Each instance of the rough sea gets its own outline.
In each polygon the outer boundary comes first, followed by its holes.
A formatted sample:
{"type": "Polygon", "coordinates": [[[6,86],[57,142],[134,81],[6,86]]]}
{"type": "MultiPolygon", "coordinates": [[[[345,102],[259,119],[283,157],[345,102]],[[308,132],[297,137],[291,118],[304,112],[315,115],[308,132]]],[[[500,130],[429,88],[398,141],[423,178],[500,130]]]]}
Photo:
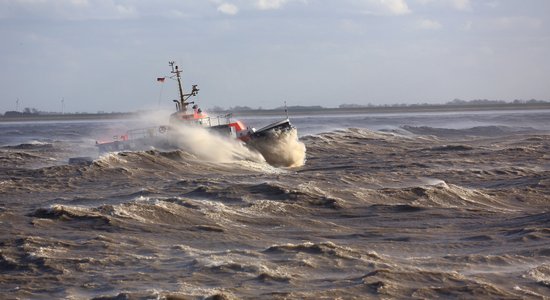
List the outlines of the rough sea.
{"type": "MultiPolygon", "coordinates": [[[[188,145],[178,150],[151,150],[98,155],[94,142],[141,124],[140,120],[20,122],[0,123],[0,299],[454,299],[548,299],[550,295],[550,110],[512,111],[330,115],[290,115],[297,132],[285,145],[273,146],[276,153],[300,160],[291,167],[277,167],[233,141],[222,141],[203,135],[189,137],[188,145]],[[69,165],[69,157],[93,156],[92,164],[69,165]]],[[[257,128],[272,121],[275,117],[241,118],[257,128]]]]}

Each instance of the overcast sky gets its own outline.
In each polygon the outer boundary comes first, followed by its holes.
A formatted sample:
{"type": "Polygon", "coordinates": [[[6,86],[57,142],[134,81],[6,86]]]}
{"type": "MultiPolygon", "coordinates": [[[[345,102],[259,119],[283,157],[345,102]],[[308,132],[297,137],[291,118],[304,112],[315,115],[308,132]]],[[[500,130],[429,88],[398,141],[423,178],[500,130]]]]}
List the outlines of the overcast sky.
{"type": "Polygon", "coordinates": [[[31,107],[47,111],[61,111],[61,99],[65,99],[65,112],[128,111],[157,107],[160,98],[163,106],[171,107],[171,100],[177,97],[175,82],[168,80],[162,85],[155,78],[169,74],[168,60],[175,60],[184,71],[184,84],[187,89],[193,84],[199,84],[200,91],[198,99],[204,108],[242,106],[270,108],[281,106],[285,100],[291,105],[318,105],[333,107],[343,104],[443,103],[455,99],[550,99],[550,0],[221,0],[0,0],[0,111],[15,110],[18,97],[22,107],[31,107]]]}

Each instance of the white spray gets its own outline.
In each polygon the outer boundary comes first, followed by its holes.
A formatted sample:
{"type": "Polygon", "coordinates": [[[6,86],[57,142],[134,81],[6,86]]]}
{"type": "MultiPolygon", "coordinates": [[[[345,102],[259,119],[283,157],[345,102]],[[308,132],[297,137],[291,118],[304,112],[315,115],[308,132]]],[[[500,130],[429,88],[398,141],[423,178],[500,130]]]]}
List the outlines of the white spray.
{"type": "Polygon", "coordinates": [[[265,162],[264,158],[259,153],[251,151],[240,142],[236,140],[226,138],[204,128],[192,126],[181,126],[177,128],[172,128],[170,133],[171,137],[177,144],[177,146],[194,154],[199,158],[212,162],[223,162],[223,163],[247,160],[255,162],[265,162]]]}
{"type": "MultiPolygon", "coordinates": [[[[228,162],[249,161],[260,163],[265,163],[266,161],[270,164],[277,167],[297,167],[301,166],[305,163],[306,153],[306,147],[298,138],[296,129],[288,131],[270,133],[274,135],[271,139],[262,139],[257,142],[252,141],[247,148],[242,142],[235,139],[229,139],[205,128],[201,127],[180,125],[180,126],[170,128],[168,136],[171,142],[176,144],[175,146],[191,153],[197,157],[206,161],[228,163],[228,162]]],[[[166,123],[166,112],[158,112],[144,116],[143,120],[149,123],[153,122],[159,124],[166,123]]]]}
{"type": "Polygon", "coordinates": [[[288,131],[277,131],[270,133],[272,136],[268,139],[262,139],[250,142],[250,145],[255,149],[260,152],[268,163],[274,166],[281,167],[298,167],[304,165],[306,158],[306,148],[303,142],[299,141],[296,128],[288,131]]]}

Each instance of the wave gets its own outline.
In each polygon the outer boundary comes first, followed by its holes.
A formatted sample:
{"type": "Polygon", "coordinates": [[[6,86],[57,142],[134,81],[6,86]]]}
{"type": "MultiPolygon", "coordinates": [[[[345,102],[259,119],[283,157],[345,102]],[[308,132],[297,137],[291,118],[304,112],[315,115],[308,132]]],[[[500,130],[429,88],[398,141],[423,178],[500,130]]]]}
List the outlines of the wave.
{"type": "Polygon", "coordinates": [[[298,134],[296,129],[292,129],[287,131],[280,131],[270,132],[270,137],[266,139],[259,139],[257,142],[253,140],[247,145],[260,153],[269,164],[278,167],[299,167],[304,165],[306,161],[306,145],[298,139],[298,134]]]}
{"type": "Polygon", "coordinates": [[[411,268],[388,267],[390,268],[376,269],[360,278],[361,283],[374,295],[385,296],[389,296],[393,298],[426,298],[430,299],[443,298],[460,298],[466,295],[475,298],[483,297],[498,298],[514,298],[518,296],[489,283],[481,280],[477,281],[466,277],[456,272],[443,272],[433,271],[411,268]]]}
{"type": "MultiPolygon", "coordinates": [[[[28,215],[37,219],[50,219],[75,228],[87,228],[106,231],[121,230],[143,230],[147,232],[154,230],[163,230],[161,225],[168,225],[174,228],[186,228],[186,230],[224,233],[226,229],[220,225],[222,220],[217,219],[215,211],[219,209],[219,205],[205,200],[201,201],[195,201],[184,198],[171,197],[167,198],[140,196],[128,200],[129,195],[124,195],[117,198],[99,199],[95,200],[89,199],[83,201],[79,197],[69,204],[53,204],[48,207],[40,207],[28,215]],[[74,203],[81,203],[79,206],[74,203]]],[[[231,214],[236,213],[234,209],[226,208],[227,212],[231,214]]]]}
{"type": "MultiPolygon", "coordinates": [[[[56,275],[64,275],[70,273],[61,265],[56,262],[57,257],[63,258],[63,252],[62,248],[71,247],[70,243],[60,240],[30,235],[12,240],[6,239],[2,244],[11,246],[9,250],[0,252],[0,267],[2,271],[7,271],[24,272],[28,276],[32,274],[40,276],[44,274],[56,275]]],[[[82,260],[71,258],[64,259],[71,260],[75,263],[82,262],[82,260]]]]}
{"type": "Polygon", "coordinates": [[[550,265],[548,264],[543,264],[541,265],[528,271],[526,275],[525,273],[522,277],[531,279],[535,281],[541,285],[545,287],[550,288],[550,265]]]}
{"type": "Polygon", "coordinates": [[[340,129],[332,131],[316,134],[310,135],[303,137],[303,140],[308,142],[308,144],[312,142],[336,142],[348,140],[364,140],[389,139],[394,137],[407,138],[411,138],[409,137],[400,135],[394,132],[380,131],[376,131],[364,128],[356,128],[353,127],[345,129],[340,129]]]}
{"type": "Polygon", "coordinates": [[[267,182],[256,185],[251,185],[246,188],[247,192],[254,196],[251,198],[257,198],[269,200],[290,202],[298,204],[305,204],[313,206],[318,206],[335,209],[341,208],[344,204],[343,200],[333,196],[317,187],[309,184],[301,184],[296,187],[290,188],[274,182],[267,182]]]}
{"type": "Polygon", "coordinates": [[[475,273],[477,270],[472,270],[472,266],[478,269],[485,269],[482,271],[490,271],[491,267],[497,270],[501,270],[501,268],[512,267],[516,270],[523,268],[528,264],[529,260],[523,256],[511,255],[490,255],[473,254],[469,255],[447,255],[443,257],[446,261],[454,263],[462,266],[466,270],[470,273],[475,273]]]}
{"type": "Polygon", "coordinates": [[[499,198],[490,195],[480,190],[470,189],[450,184],[429,186],[419,186],[415,187],[382,189],[378,190],[380,197],[389,200],[389,203],[398,204],[404,204],[422,208],[454,208],[483,210],[494,211],[516,211],[517,207],[499,198]]]}
{"type": "Polygon", "coordinates": [[[58,164],[58,160],[51,156],[47,153],[51,150],[45,151],[34,151],[18,149],[2,149],[0,152],[0,159],[1,169],[16,169],[20,170],[29,169],[35,169],[58,164]]]}
{"type": "Polygon", "coordinates": [[[55,147],[54,146],[53,144],[48,142],[35,141],[31,141],[29,142],[23,143],[15,145],[10,145],[1,147],[2,149],[21,150],[49,150],[55,147]]]}
{"type": "Polygon", "coordinates": [[[211,161],[198,157],[193,153],[182,150],[165,151],[155,150],[149,150],[147,151],[125,152],[118,152],[105,154],[93,161],[91,167],[96,169],[96,171],[106,171],[110,169],[118,169],[132,175],[134,172],[149,171],[183,172],[191,174],[201,174],[205,175],[217,171],[223,173],[233,174],[238,171],[242,171],[264,173],[280,173],[285,171],[267,164],[265,161],[251,161],[246,159],[229,161],[211,161]]]}
{"type": "MultiPolygon", "coordinates": [[[[337,245],[332,242],[323,242],[317,243],[309,242],[305,242],[300,244],[294,244],[290,243],[281,245],[273,245],[263,251],[266,254],[295,254],[304,253],[342,259],[361,259],[364,255],[350,248],[337,245]]],[[[369,254],[369,259],[374,259],[379,260],[382,259],[375,254],[369,254]]]]}
{"type": "Polygon", "coordinates": [[[445,145],[443,146],[438,146],[430,148],[421,149],[421,151],[430,151],[443,152],[447,152],[452,151],[450,152],[459,151],[471,151],[475,149],[476,148],[466,145],[445,145]]]}
{"type": "Polygon", "coordinates": [[[9,151],[11,152],[0,152],[1,156],[0,155],[0,159],[5,161],[7,163],[5,164],[13,163],[13,160],[22,160],[26,162],[31,161],[40,160],[44,158],[40,155],[34,154],[35,153],[21,152],[15,152],[9,151]]]}
{"type": "Polygon", "coordinates": [[[87,226],[94,227],[101,227],[111,224],[111,218],[105,215],[108,209],[106,206],[101,209],[93,209],[74,206],[54,205],[48,208],[39,208],[29,215],[29,216],[42,219],[50,219],[69,222],[76,221],[87,223],[87,226]]]}
{"type": "Polygon", "coordinates": [[[443,137],[472,136],[478,136],[482,137],[487,136],[501,136],[510,134],[531,133],[539,132],[537,129],[529,127],[520,127],[498,126],[478,126],[469,128],[459,129],[442,128],[425,126],[413,126],[405,125],[400,128],[411,133],[421,135],[431,135],[443,137]]]}

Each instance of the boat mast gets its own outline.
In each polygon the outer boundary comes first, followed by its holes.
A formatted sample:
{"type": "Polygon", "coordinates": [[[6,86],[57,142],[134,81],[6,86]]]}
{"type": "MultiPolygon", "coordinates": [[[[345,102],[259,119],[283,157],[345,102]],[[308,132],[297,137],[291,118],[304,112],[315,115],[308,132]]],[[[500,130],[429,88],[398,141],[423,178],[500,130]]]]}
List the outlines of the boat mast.
{"type": "Polygon", "coordinates": [[[187,107],[188,103],[185,102],[182,85],[181,81],[181,77],[180,75],[181,71],[179,70],[177,65],[175,66],[174,67],[175,63],[174,61],[170,61],[169,64],[172,68],[171,74],[176,74],[176,76],[178,83],[180,99],[180,103],[181,103],[179,107],[180,111],[185,112],[187,111],[187,107]]]}
{"type": "MultiPolygon", "coordinates": [[[[181,75],[180,75],[182,71],[180,71],[174,61],[170,61],[169,64],[172,68],[172,69],[171,73],[174,74],[177,79],[178,83],[180,100],[174,100],[175,103],[176,101],[177,106],[177,110],[180,112],[186,113],[187,111],[187,107],[189,104],[193,104],[195,102],[188,102],[187,100],[192,96],[196,96],[199,91],[199,90],[196,85],[192,85],[192,89],[190,94],[184,94],[181,79],[181,75]]],[[[172,79],[175,76],[171,76],[172,79]]]]}

